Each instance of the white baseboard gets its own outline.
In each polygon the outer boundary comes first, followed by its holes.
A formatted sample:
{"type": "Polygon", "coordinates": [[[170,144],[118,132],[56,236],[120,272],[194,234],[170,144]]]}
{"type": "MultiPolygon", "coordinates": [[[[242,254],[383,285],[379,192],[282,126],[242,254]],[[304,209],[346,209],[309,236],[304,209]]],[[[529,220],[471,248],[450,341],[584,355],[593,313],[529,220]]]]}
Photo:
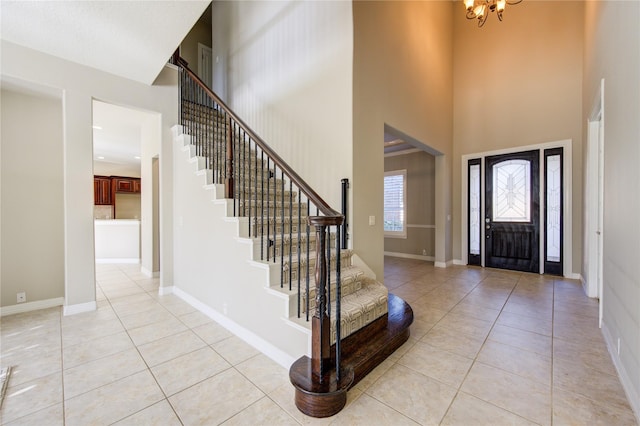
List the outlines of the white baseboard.
{"type": "Polygon", "coordinates": [[[95,301],[79,304],[69,305],[65,305],[63,311],[63,315],[66,316],[73,315],[85,312],[95,311],[97,308],[97,302],[95,301]]]}
{"type": "Polygon", "coordinates": [[[247,343],[255,348],[288,370],[295,360],[289,355],[250,331],[239,325],[227,317],[177,287],[173,287],[173,293],[178,297],[188,303],[193,307],[207,316],[247,343]]]}
{"type": "Polygon", "coordinates": [[[64,304],[64,300],[63,296],[58,298],[48,299],[6,306],[0,308],[0,317],[3,316],[32,311],[54,307],[58,306],[62,306],[64,304]]]}
{"type": "Polygon", "coordinates": [[[461,266],[465,266],[469,263],[468,262],[458,259],[453,259],[453,265],[461,266]]]}
{"type": "Polygon", "coordinates": [[[640,424],[640,390],[634,388],[632,380],[621,362],[617,352],[617,343],[614,339],[605,321],[602,321],[602,333],[604,337],[606,345],[613,362],[628,400],[639,424],[640,424]]]}
{"type": "Polygon", "coordinates": [[[168,295],[174,293],[174,287],[172,286],[168,286],[164,287],[160,286],[158,290],[158,294],[161,296],[168,295]]]}
{"type": "Polygon", "coordinates": [[[402,258],[421,260],[429,261],[433,261],[435,260],[434,256],[418,255],[404,253],[390,252],[385,251],[384,254],[386,256],[402,258]]]}
{"type": "Polygon", "coordinates": [[[438,268],[445,268],[450,267],[453,265],[453,261],[451,260],[444,262],[440,262],[438,261],[434,262],[434,266],[438,268]]]}
{"type": "Polygon", "coordinates": [[[125,264],[139,264],[141,259],[137,258],[98,258],[94,260],[98,264],[114,264],[118,263],[125,264]]]}
{"type": "Polygon", "coordinates": [[[143,267],[141,267],[141,273],[151,278],[158,278],[160,274],[160,272],[159,271],[153,272],[143,267]]]}
{"type": "Polygon", "coordinates": [[[581,274],[577,273],[570,273],[566,275],[565,274],[565,278],[579,280],[583,281],[581,274]]]}

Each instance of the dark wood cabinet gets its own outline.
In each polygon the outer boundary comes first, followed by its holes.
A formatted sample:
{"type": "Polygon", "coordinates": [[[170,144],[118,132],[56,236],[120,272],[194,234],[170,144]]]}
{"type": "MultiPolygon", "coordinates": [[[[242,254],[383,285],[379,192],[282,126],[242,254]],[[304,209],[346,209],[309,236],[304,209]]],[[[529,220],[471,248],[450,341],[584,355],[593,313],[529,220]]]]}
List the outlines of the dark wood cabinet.
{"type": "Polygon", "coordinates": [[[94,176],[94,205],[112,205],[113,199],[111,189],[111,178],[104,176],[94,176]]]}
{"type": "Polygon", "coordinates": [[[115,205],[115,193],[126,193],[139,194],[141,191],[141,178],[109,176],[96,176],[94,178],[94,205],[115,205]]]}
{"type": "Polygon", "coordinates": [[[139,178],[123,177],[112,177],[113,193],[140,193],[140,189],[141,187],[139,178]]]}

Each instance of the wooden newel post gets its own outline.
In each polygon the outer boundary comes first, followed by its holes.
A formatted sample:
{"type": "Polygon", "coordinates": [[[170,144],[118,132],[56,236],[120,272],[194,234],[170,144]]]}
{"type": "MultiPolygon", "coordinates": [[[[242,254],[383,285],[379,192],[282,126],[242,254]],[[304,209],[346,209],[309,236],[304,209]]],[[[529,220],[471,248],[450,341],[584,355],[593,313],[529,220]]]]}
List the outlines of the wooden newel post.
{"type": "Polygon", "coordinates": [[[226,135],[226,151],[225,166],[226,170],[225,183],[225,198],[231,199],[234,197],[233,160],[233,147],[232,130],[233,132],[232,123],[232,119],[233,118],[229,117],[227,122],[228,128],[226,135]]]}
{"type": "MultiPolygon", "coordinates": [[[[323,377],[330,367],[330,323],[327,311],[327,296],[326,298],[328,270],[327,272],[326,245],[326,234],[327,226],[323,224],[315,224],[316,232],[316,268],[315,272],[316,290],[316,306],[314,315],[312,319],[312,372],[322,381],[323,377]]],[[[310,222],[313,222],[310,217],[310,222]]]]}

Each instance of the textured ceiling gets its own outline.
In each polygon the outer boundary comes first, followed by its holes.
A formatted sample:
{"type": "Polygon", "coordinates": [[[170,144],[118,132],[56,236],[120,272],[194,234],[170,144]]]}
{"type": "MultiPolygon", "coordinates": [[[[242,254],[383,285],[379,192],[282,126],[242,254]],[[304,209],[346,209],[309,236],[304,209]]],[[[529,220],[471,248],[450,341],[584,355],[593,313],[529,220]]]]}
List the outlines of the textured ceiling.
{"type": "Polygon", "coordinates": [[[1,26],[1,38],[23,46],[146,84],[152,84],[166,62],[209,4],[210,0],[138,1],[20,1],[2,0],[0,4],[1,26]]]}

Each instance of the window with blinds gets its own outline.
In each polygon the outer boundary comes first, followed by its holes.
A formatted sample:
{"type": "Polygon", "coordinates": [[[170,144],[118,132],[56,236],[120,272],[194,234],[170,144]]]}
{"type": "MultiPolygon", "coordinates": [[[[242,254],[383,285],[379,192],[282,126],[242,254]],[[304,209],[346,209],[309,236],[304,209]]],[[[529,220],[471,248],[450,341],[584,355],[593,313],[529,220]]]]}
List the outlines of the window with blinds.
{"type": "Polygon", "coordinates": [[[406,238],[406,170],[385,172],[384,179],[384,234],[388,237],[395,237],[406,238]]]}

